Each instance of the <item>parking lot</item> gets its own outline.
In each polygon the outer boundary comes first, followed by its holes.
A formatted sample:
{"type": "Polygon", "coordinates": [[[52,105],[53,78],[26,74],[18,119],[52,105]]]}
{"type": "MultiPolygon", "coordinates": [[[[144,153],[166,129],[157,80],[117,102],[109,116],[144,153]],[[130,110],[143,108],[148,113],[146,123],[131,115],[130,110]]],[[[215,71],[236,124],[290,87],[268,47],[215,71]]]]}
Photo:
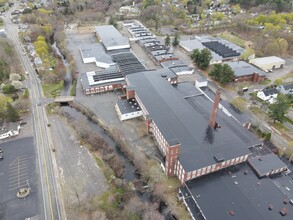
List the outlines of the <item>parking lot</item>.
{"type": "Polygon", "coordinates": [[[40,205],[38,191],[38,179],[36,169],[35,154],[34,141],[33,137],[25,137],[27,138],[14,139],[10,139],[5,142],[1,142],[0,146],[3,150],[3,158],[0,162],[0,215],[0,220],[16,220],[23,219],[39,215],[42,208],[40,205]],[[23,199],[19,199],[16,195],[19,189],[25,187],[31,189],[29,196],[23,199]]]}

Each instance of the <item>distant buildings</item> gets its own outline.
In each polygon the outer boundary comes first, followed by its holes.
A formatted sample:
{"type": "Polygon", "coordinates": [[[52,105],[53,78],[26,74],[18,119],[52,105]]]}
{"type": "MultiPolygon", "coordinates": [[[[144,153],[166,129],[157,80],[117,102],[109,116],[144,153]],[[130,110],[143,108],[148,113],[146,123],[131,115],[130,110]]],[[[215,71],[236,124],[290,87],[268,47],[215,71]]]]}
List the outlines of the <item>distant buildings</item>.
{"type": "Polygon", "coordinates": [[[259,68],[263,70],[268,72],[269,71],[280,68],[283,68],[285,64],[285,60],[282,59],[278,57],[274,56],[269,56],[271,57],[266,57],[251,59],[249,62],[259,68]]]}
{"type": "Polygon", "coordinates": [[[285,95],[292,95],[293,93],[293,83],[289,83],[287,84],[282,85],[278,86],[277,85],[277,90],[281,93],[285,95]]]}
{"type": "Polygon", "coordinates": [[[212,55],[212,59],[209,64],[223,63],[221,62],[232,61],[236,61],[238,60],[240,55],[244,52],[244,49],[228,41],[218,38],[207,35],[199,35],[201,36],[196,36],[193,38],[186,40],[182,40],[180,41],[180,45],[187,53],[191,53],[194,49],[198,49],[201,50],[205,48],[209,49],[212,55]]]}
{"type": "Polygon", "coordinates": [[[237,62],[227,62],[227,63],[231,68],[234,72],[234,78],[235,82],[240,82],[249,81],[257,83],[259,83],[265,79],[266,77],[266,73],[263,71],[250,64],[243,61],[239,61],[237,62]]]}

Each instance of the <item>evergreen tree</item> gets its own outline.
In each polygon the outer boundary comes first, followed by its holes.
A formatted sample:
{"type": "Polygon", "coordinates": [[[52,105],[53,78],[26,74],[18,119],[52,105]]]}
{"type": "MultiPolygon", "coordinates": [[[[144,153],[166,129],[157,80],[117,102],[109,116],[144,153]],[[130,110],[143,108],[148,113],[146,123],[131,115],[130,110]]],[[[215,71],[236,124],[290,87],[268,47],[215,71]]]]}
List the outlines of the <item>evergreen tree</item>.
{"type": "Polygon", "coordinates": [[[168,34],[165,39],[165,46],[170,46],[170,42],[171,44],[170,40],[170,36],[168,34]]]}
{"type": "Polygon", "coordinates": [[[234,77],[234,72],[228,64],[220,65],[222,64],[215,64],[212,69],[209,73],[209,75],[217,81],[224,85],[229,83],[233,81],[234,77]]]}
{"type": "Polygon", "coordinates": [[[180,40],[180,36],[178,32],[176,32],[173,40],[172,45],[175,47],[179,45],[180,40]]]}

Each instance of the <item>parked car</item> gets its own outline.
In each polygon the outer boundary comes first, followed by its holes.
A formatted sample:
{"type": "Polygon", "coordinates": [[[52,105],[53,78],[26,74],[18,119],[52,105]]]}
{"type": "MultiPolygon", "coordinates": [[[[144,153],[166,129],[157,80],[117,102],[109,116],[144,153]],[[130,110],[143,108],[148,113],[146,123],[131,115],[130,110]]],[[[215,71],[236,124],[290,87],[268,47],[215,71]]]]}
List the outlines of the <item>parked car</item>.
{"type": "Polygon", "coordinates": [[[4,149],[0,148],[0,159],[3,159],[3,150],[4,149]]]}

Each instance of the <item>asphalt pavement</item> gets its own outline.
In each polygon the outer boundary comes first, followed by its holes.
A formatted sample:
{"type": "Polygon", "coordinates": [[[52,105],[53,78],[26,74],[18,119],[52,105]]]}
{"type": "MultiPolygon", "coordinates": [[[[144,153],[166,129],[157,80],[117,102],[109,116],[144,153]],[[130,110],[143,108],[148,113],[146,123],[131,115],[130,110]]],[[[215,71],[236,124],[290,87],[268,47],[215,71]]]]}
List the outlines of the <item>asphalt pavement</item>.
{"type": "Polygon", "coordinates": [[[40,208],[39,198],[40,194],[38,186],[38,175],[36,167],[34,140],[32,136],[15,140],[11,139],[9,141],[1,143],[0,146],[3,150],[3,154],[4,158],[0,162],[0,220],[17,220],[31,217],[40,216],[40,208]],[[30,194],[26,198],[20,199],[16,196],[16,194],[20,188],[30,188],[30,194]]]}

